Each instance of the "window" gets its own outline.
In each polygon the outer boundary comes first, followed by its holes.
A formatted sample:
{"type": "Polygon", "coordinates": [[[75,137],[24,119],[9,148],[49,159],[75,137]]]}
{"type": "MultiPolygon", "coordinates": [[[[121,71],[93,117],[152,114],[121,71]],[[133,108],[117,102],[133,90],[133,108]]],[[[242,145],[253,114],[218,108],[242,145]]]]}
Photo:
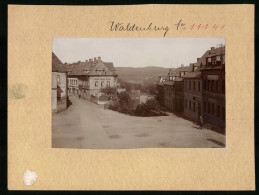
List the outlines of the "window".
{"type": "Polygon", "coordinates": [[[101,86],[104,86],[104,81],[101,81],[101,86]]]}
{"type": "Polygon", "coordinates": [[[210,80],[208,80],[207,83],[207,88],[209,92],[210,90],[210,80]]]}
{"type": "Polygon", "coordinates": [[[208,102],[208,112],[210,115],[210,102],[208,102]]]}
{"type": "Polygon", "coordinates": [[[224,122],[225,120],[225,107],[222,107],[222,113],[221,117],[222,116],[221,118],[224,122]]]}
{"type": "Polygon", "coordinates": [[[191,81],[189,81],[189,90],[191,90],[191,81]]]}
{"type": "Polygon", "coordinates": [[[185,108],[187,108],[187,100],[185,98],[185,108]]]}
{"type": "Polygon", "coordinates": [[[206,107],[206,103],[208,102],[204,101],[204,112],[207,112],[206,107]]]}
{"type": "Polygon", "coordinates": [[[215,113],[215,104],[213,103],[211,104],[212,108],[212,113],[210,114],[214,115],[215,113]]]}
{"type": "Polygon", "coordinates": [[[200,80],[198,83],[198,91],[200,91],[200,80]]]}
{"type": "Polygon", "coordinates": [[[95,85],[97,88],[98,85],[98,81],[95,81],[95,85]]]}
{"type": "Polygon", "coordinates": [[[60,84],[60,75],[57,75],[57,79],[56,77],[57,80],[57,83],[60,84]]]}
{"type": "Polygon", "coordinates": [[[219,119],[220,115],[220,107],[221,106],[217,105],[216,115],[219,119]]]}
{"type": "Polygon", "coordinates": [[[207,80],[204,80],[204,88],[206,91],[206,87],[207,85],[206,84],[207,80]]]}
{"type": "Polygon", "coordinates": [[[211,84],[211,90],[214,91],[214,81],[212,79],[211,84]]]}
{"type": "Polygon", "coordinates": [[[216,64],[216,58],[214,56],[212,59],[212,63],[213,65],[216,64]]]}
{"type": "Polygon", "coordinates": [[[196,104],[197,103],[193,102],[193,112],[196,112],[196,104]]]}
{"type": "Polygon", "coordinates": [[[218,81],[215,81],[215,91],[218,92],[218,81]]]}
{"type": "Polygon", "coordinates": [[[107,81],[107,85],[109,88],[110,85],[110,81],[107,81]]]}
{"type": "Polygon", "coordinates": [[[191,111],[191,100],[189,100],[189,108],[191,111]]]}
{"type": "Polygon", "coordinates": [[[193,89],[195,92],[195,81],[193,81],[193,89]]]}

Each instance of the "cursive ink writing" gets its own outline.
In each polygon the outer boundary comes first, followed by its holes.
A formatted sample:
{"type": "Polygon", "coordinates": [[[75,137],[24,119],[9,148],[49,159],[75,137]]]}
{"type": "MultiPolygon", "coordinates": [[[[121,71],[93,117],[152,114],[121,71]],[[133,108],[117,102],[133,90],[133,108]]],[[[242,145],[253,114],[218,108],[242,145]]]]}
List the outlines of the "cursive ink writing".
{"type": "Polygon", "coordinates": [[[170,29],[168,26],[161,26],[153,25],[153,23],[149,23],[149,25],[145,26],[139,26],[133,23],[134,24],[129,23],[125,24],[126,23],[119,22],[115,23],[114,21],[111,22],[110,31],[163,31],[164,38],[170,29]]]}

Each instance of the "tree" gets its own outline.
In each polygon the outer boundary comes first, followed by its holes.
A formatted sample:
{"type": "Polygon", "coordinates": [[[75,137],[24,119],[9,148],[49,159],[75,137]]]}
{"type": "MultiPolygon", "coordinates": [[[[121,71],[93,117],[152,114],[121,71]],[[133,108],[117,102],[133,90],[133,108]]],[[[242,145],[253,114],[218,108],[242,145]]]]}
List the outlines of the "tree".
{"type": "Polygon", "coordinates": [[[129,106],[131,102],[131,100],[130,95],[126,92],[122,92],[118,94],[119,101],[122,107],[123,106],[129,106]]]}
{"type": "Polygon", "coordinates": [[[117,93],[117,92],[116,88],[108,87],[101,89],[101,92],[107,95],[113,95],[117,93]]]}

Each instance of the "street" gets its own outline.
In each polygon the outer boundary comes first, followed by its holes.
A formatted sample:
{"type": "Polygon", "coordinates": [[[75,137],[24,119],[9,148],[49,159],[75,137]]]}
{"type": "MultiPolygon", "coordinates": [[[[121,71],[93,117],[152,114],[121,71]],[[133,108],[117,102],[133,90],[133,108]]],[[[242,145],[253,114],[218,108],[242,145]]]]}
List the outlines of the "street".
{"type": "Polygon", "coordinates": [[[74,148],[97,149],[120,149],[143,148],[204,148],[225,147],[225,136],[216,132],[203,128],[202,130],[195,128],[192,122],[173,115],[168,116],[150,117],[142,117],[130,116],[110,110],[104,109],[103,105],[98,105],[89,101],[73,96],[69,96],[72,104],[68,109],[58,114],[54,113],[52,115],[52,147],[57,148],[74,148]]]}

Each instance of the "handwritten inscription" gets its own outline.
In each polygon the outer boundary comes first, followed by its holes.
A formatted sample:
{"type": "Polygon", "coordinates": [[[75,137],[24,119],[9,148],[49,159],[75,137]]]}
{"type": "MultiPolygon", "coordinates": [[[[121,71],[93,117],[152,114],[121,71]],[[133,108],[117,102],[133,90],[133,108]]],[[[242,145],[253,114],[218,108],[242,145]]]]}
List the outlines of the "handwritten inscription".
{"type": "Polygon", "coordinates": [[[135,24],[130,23],[126,23],[128,24],[118,22],[116,23],[113,21],[111,22],[110,31],[163,31],[163,33],[164,37],[165,37],[167,33],[170,29],[168,26],[159,26],[155,25],[152,23],[150,23],[146,26],[139,26],[135,24]]]}
{"type": "Polygon", "coordinates": [[[198,30],[210,30],[208,29],[215,30],[224,30],[226,25],[224,24],[212,24],[206,23],[208,24],[194,23],[190,25],[189,25],[183,22],[182,19],[180,20],[174,24],[173,23],[173,28],[171,28],[168,26],[161,26],[150,23],[145,26],[141,26],[134,23],[130,23],[116,22],[114,21],[110,22],[110,31],[153,31],[162,32],[163,37],[165,37],[170,30],[171,29],[178,31],[181,30],[187,30],[191,31],[198,30]]]}

